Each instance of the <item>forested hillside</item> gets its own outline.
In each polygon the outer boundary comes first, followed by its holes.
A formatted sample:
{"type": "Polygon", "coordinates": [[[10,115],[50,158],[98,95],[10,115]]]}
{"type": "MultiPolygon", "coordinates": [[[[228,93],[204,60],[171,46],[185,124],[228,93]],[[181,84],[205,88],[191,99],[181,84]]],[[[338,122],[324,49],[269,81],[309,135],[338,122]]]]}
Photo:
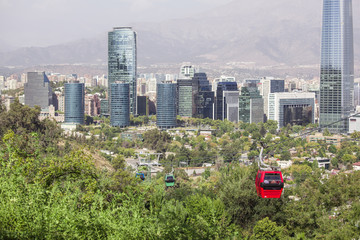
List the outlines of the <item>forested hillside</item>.
{"type": "MultiPolygon", "coordinates": [[[[126,167],[123,156],[131,153],[131,143],[122,143],[117,157],[109,159],[112,169],[96,168],[94,161],[98,146],[116,148],[116,144],[111,145],[112,130],[103,125],[104,138],[87,140],[76,136],[65,137],[57,125],[49,120],[38,121],[39,109],[26,107],[15,101],[10,111],[0,110],[0,132],[1,136],[0,159],[0,239],[357,239],[360,235],[360,189],[358,185],[360,181],[360,172],[344,173],[337,175],[327,175],[314,164],[295,164],[286,174],[292,177],[280,199],[262,199],[257,196],[254,182],[257,169],[255,165],[248,167],[244,166],[235,161],[230,164],[217,164],[217,170],[212,171],[208,169],[199,177],[191,178],[181,170],[175,170],[176,187],[166,189],[164,181],[165,173],[160,173],[150,181],[141,181],[126,167]]],[[[224,161],[231,159],[245,148],[256,156],[260,140],[271,142],[271,124],[257,128],[253,125],[244,125],[237,130],[227,123],[217,125],[217,136],[228,140],[218,139],[224,161]],[[232,148],[236,148],[238,152],[230,153],[232,148]]],[[[181,139],[175,140],[153,130],[145,134],[142,144],[160,151],[172,149],[177,155],[171,157],[171,161],[181,161],[186,157],[191,158],[196,157],[195,151],[211,152],[210,148],[215,151],[215,137],[209,146],[200,139],[194,142],[194,150],[187,152],[174,142],[181,139]],[[161,141],[153,142],[156,133],[161,141]]],[[[289,128],[280,133],[279,138],[285,141],[282,148],[300,147],[306,155],[310,146],[299,140],[290,140],[289,128]]],[[[343,156],[351,154],[343,151],[359,152],[359,148],[355,142],[345,144],[341,150],[334,150],[340,165],[343,156]]],[[[279,147],[275,152],[285,157],[283,150],[279,147]]],[[[323,146],[312,144],[320,153],[323,146]]],[[[170,159],[163,159],[163,164],[170,159]]],[[[326,152],[331,147],[325,147],[326,152]]]]}

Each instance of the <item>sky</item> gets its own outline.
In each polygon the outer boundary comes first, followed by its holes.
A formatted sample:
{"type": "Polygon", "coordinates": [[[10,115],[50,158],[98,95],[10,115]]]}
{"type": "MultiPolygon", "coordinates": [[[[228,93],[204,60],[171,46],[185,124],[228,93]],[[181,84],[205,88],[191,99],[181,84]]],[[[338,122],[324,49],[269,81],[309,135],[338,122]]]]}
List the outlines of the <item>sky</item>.
{"type": "Polygon", "coordinates": [[[33,47],[38,46],[42,47],[47,46],[74,41],[79,39],[92,37],[104,34],[117,26],[131,26],[131,23],[140,22],[154,22],[165,21],[170,19],[187,17],[198,13],[218,7],[232,1],[233,0],[121,0],[0,0],[0,44],[15,47],[33,47]]]}

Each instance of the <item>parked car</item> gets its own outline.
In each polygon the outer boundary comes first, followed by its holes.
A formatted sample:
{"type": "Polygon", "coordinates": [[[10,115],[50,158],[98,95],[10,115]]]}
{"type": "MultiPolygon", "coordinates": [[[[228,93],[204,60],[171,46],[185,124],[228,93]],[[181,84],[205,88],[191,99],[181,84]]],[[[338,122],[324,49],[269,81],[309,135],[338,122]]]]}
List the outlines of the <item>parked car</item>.
{"type": "Polygon", "coordinates": [[[151,165],[156,166],[161,166],[161,164],[159,162],[155,161],[151,163],[151,165]]]}
{"type": "Polygon", "coordinates": [[[214,164],[208,163],[204,163],[203,162],[202,167],[210,167],[214,164]]]}

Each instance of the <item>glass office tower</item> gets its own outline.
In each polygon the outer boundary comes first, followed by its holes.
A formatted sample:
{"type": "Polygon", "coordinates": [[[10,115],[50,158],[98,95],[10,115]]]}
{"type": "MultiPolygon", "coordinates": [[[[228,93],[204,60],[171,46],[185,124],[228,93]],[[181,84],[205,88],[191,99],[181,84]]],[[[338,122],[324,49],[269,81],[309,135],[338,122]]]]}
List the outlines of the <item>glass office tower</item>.
{"type": "Polygon", "coordinates": [[[217,87],[216,96],[216,119],[218,120],[222,120],[226,119],[226,109],[224,109],[224,104],[225,106],[224,99],[224,91],[238,91],[237,83],[235,82],[219,82],[217,87]]]}
{"type": "Polygon", "coordinates": [[[116,27],[112,31],[108,33],[108,84],[109,108],[112,109],[111,102],[111,84],[116,82],[127,83],[129,84],[130,108],[130,113],[136,116],[136,104],[137,94],[136,90],[137,68],[137,61],[136,38],[136,32],[133,31],[131,27],[116,27]]]}
{"type": "Polygon", "coordinates": [[[172,128],[176,127],[176,95],[177,85],[172,83],[161,83],[157,84],[157,112],[156,116],[157,120],[157,126],[162,129],[172,128]]]}
{"type": "Polygon", "coordinates": [[[192,117],[193,99],[193,91],[192,80],[188,79],[178,79],[177,82],[177,108],[178,112],[177,114],[182,117],[192,117]]]}
{"type": "Polygon", "coordinates": [[[348,117],[353,109],[353,93],[354,71],[353,31],[352,8],[352,0],[323,0],[323,7],[322,33],[321,50],[320,88],[320,127],[327,128],[333,132],[346,132],[348,129],[348,121],[339,121],[344,118],[348,117]],[[339,123],[331,124],[338,121],[339,123]]]}
{"type": "Polygon", "coordinates": [[[249,86],[245,86],[241,88],[241,93],[239,97],[239,121],[241,121],[245,123],[256,123],[263,122],[264,120],[264,102],[262,97],[261,95],[255,84],[255,87],[249,86]]]}
{"type": "Polygon", "coordinates": [[[50,84],[50,82],[45,73],[46,72],[28,72],[27,75],[27,79],[28,81],[24,86],[25,104],[31,107],[38,106],[39,106],[43,109],[45,109],[49,107],[52,103],[52,90],[50,84]]]}
{"type": "Polygon", "coordinates": [[[64,88],[65,86],[65,123],[69,123],[84,124],[84,95],[85,97],[84,90],[84,83],[65,83],[64,88]]]}
{"type": "Polygon", "coordinates": [[[110,120],[111,126],[124,127],[126,127],[130,125],[130,102],[129,93],[130,85],[127,83],[113,83],[110,85],[111,89],[111,95],[112,103],[110,107],[110,120]]]}

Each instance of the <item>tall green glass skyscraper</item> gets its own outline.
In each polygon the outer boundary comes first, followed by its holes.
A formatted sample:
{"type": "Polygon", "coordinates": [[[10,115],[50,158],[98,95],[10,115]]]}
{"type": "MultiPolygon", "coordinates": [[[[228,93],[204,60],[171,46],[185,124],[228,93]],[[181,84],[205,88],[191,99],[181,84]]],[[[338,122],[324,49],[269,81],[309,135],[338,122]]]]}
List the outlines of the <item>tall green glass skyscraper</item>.
{"type": "MultiPolygon", "coordinates": [[[[137,70],[136,32],[133,31],[131,27],[115,27],[112,31],[108,33],[108,85],[109,107],[110,111],[112,108],[111,95],[111,84],[116,82],[121,83],[129,83],[130,113],[136,115],[136,102],[137,94],[136,90],[137,70]]],[[[111,110],[110,113],[111,116],[111,110]]]]}
{"type": "Polygon", "coordinates": [[[320,127],[327,128],[333,132],[344,132],[348,130],[348,121],[338,121],[344,118],[348,117],[353,109],[353,93],[354,71],[353,31],[352,8],[352,0],[323,0],[323,11],[322,30],[321,53],[320,86],[320,127]],[[339,122],[330,126],[328,125],[337,121],[339,122]]]}
{"type": "Polygon", "coordinates": [[[176,99],[177,85],[172,83],[158,83],[157,86],[157,110],[156,116],[157,126],[162,129],[172,128],[176,127],[176,99]]]}
{"type": "Polygon", "coordinates": [[[84,114],[85,106],[84,102],[85,90],[84,92],[85,87],[84,83],[65,83],[64,88],[65,86],[65,123],[69,123],[84,124],[84,114]]]}
{"type": "Polygon", "coordinates": [[[130,125],[129,101],[129,84],[127,83],[112,83],[111,86],[111,96],[112,102],[110,110],[111,114],[110,116],[110,120],[111,126],[124,127],[126,127],[130,125]]]}

